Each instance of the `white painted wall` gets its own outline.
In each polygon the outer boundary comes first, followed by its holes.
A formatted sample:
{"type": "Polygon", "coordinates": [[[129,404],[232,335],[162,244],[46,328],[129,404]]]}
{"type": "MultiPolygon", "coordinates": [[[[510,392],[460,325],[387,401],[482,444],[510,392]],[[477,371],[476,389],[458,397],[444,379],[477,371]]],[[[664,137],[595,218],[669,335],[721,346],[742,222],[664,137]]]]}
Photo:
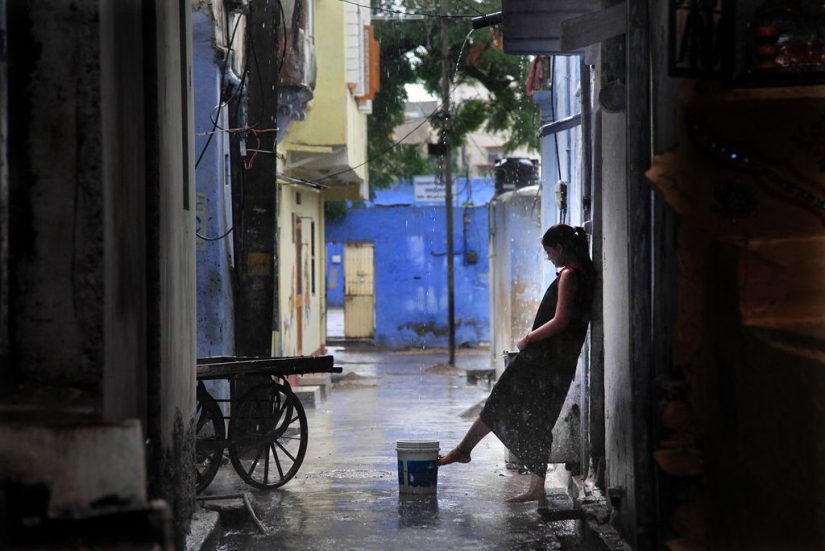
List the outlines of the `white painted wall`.
{"type": "Polygon", "coordinates": [[[632,487],[633,446],[632,437],[632,367],[630,363],[630,343],[629,260],[627,187],[625,173],[625,113],[610,114],[602,112],[602,127],[603,168],[600,176],[602,180],[603,228],[603,293],[605,397],[606,471],[606,486],[632,487]]]}

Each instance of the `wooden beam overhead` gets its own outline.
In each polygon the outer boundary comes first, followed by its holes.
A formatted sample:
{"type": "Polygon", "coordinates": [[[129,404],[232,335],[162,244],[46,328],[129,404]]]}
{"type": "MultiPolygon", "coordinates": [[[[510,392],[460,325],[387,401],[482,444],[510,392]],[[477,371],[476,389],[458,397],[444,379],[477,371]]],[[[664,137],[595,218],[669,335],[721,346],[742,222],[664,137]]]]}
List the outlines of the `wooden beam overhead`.
{"type": "Polygon", "coordinates": [[[502,0],[502,21],[504,52],[510,54],[538,54],[559,55],[564,53],[560,48],[563,21],[600,9],[600,0],[502,0]]]}
{"type": "Polygon", "coordinates": [[[561,22],[561,34],[560,47],[563,52],[570,53],[584,48],[590,45],[599,43],[611,38],[624,34],[626,30],[627,8],[625,1],[605,9],[589,13],[561,22]]]}
{"type": "Polygon", "coordinates": [[[502,10],[503,14],[522,12],[562,14],[566,14],[585,13],[597,10],[601,8],[601,0],[502,0],[502,10]]]}

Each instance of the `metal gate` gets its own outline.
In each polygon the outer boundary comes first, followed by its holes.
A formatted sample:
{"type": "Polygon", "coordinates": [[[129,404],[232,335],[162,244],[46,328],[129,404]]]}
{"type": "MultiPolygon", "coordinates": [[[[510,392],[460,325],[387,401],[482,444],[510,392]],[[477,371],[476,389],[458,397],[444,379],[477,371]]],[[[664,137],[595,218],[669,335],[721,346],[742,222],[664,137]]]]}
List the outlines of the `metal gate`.
{"type": "Polygon", "coordinates": [[[373,257],[374,245],[370,243],[346,243],[344,247],[344,338],[374,338],[374,266],[373,257]]]}

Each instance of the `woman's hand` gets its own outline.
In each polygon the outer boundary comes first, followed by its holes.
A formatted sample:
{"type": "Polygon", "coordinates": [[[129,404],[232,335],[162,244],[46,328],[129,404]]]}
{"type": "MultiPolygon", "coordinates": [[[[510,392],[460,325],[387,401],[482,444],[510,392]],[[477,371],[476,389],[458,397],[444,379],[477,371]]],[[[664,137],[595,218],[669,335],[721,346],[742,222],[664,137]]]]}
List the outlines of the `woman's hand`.
{"type": "Polygon", "coordinates": [[[530,332],[524,336],[517,342],[517,346],[520,351],[525,349],[528,343],[530,342],[528,337],[529,333],[530,332]]]}

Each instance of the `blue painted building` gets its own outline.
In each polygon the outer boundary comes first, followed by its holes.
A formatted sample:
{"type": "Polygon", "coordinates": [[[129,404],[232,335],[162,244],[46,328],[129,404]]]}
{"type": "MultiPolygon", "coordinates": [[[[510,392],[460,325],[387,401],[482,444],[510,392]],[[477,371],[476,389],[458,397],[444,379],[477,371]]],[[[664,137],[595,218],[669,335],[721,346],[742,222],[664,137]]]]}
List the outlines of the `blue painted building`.
{"type": "Polygon", "coordinates": [[[227,232],[232,227],[231,186],[229,171],[229,133],[217,132],[209,115],[216,117],[220,128],[228,128],[227,108],[218,109],[224,84],[222,77],[222,63],[216,53],[214,23],[211,13],[204,8],[192,12],[193,44],[193,75],[196,170],[197,292],[197,357],[234,355],[234,307],[231,279],[234,256],[232,234],[227,232]]]}
{"type": "MultiPolygon", "coordinates": [[[[390,189],[379,192],[373,201],[350,208],[342,220],[326,222],[327,307],[342,307],[344,303],[344,249],[347,244],[371,244],[374,248],[374,344],[390,348],[427,347],[445,347],[449,345],[448,324],[447,242],[446,209],[443,202],[431,201],[419,194],[417,199],[413,182],[401,181],[390,189]]],[[[486,178],[459,178],[455,180],[453,221],[456,340],[457,345],[487,343],[490,333],[488,239],[488,204],[494,193],[494,181],[486,178]]]]}

